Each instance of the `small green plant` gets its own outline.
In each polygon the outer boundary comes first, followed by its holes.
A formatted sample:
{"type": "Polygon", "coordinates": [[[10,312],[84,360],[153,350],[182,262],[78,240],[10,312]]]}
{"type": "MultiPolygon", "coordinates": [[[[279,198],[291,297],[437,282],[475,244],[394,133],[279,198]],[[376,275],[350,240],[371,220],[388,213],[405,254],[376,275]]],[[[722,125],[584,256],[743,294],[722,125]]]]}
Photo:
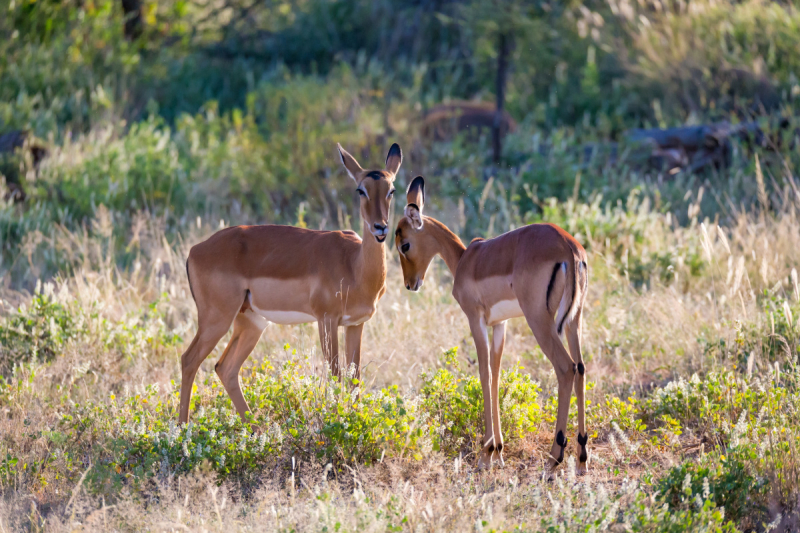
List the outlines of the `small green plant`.
{"type": "Polygon", "coordinates": [[[96,305],[85,309],[67,294],[56,296],[53,284],[48,283],[43,286],[38,283],[30,303],[5,316],[0,317],[0,375],[8,375],[16,364],[31,362],[48,362],[60,354],[68,343],[77,343],[91,338],[99,340],[104,348],[124,355],[129,358],[139,355],[141,350],[158,353],[182,343],[182,338],[166,326],[158,299],[142,309],[132,312],[121,320],[110,320],[102,314],[96,305]]]}
{"type": "Polygon", "coordinates": [[[748,464],[752,459],[751,454],[752,450],[747,447],[740,447],[725,455],[706,456],[702,461],[690,460],[669,470],[667,474],[656,482],[655,486],[662,498],[674,510],[701,494],[704,500],[711,499],[717,508],[724,508],[727,519],[737,522],[750,521],[755,524],[756,518],[766,511],[764,498],[768,489],[768,479],[754,475],[748,464]]]}
{"type": "Polygon", "coordinates": [[[76,323],[74,315],[69,309],[55,299],[51,290],[44,290],[38,285],[30,304],[20,306],[15,312],[0,318],[0,374],[7,375],[16,364],[33,361],[49,361],[56,357],[67,341],[78,333],[82,326],[76,323]]]}
{"type": "MultiPolygon", "coordinates": [[[[458,360],[458,350],[455,346],[442,355],[442,366],[434,372],[426,372],[421,375],[423,383],[421,390],[422,402],[420,408],[428,417],[426,421],[433,439],[433,449],[455,455],[460,451],[473,449],[480,444],[480,438],[484,429],[483,414],[483,398],[480,380],[475,376],[466,374],[458,360]]],[[[541,389],[521,367],[501,371],[499,393],[501,425],[505,439],[511,441],[522,438],[527,433],[536,429],[544,417],[539,397],[541,389]]]]}

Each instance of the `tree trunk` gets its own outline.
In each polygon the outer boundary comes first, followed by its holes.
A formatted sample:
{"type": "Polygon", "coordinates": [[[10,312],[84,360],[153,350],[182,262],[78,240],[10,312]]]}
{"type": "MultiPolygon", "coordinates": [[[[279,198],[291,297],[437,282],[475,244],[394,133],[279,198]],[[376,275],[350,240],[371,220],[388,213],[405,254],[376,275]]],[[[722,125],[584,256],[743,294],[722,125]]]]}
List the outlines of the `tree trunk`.
{"type": "Polygon", "coordinates": [[[141,0],[122,0],[122,6],[125,17],[124,32],[125,37],[129,40],[137,39],[142,33],[141,4],[141,0]]]}
{"type": "Polygon", "coordinates": [[[492,131],[493,141],[493,160],[495,164],[499,163],[502,153],[502,136],[504,132],[502,130],[506,80],[508,64],[509,43],[507,35],[501,32],[499,36],[498,49],[498,58],[496,86],[496,109],[492,131]]]}

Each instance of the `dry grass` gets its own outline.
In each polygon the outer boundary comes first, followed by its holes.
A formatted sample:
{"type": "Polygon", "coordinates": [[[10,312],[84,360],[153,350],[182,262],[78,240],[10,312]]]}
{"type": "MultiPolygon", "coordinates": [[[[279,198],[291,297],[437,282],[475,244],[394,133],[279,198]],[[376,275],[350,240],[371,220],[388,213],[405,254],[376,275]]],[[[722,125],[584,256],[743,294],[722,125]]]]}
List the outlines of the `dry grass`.
{"type": "MultiPolygon", "coordinates": [[[[609,395],[645,397],[651,388],[679,376],[733,368],[737,361],[707,354],[699,339],[736,341],[738,324],[757,324],[765,318],[758,296],[767,290],[798,300],[791,276],[800,248],[795,206],[789,203],[775,216],[738,215],[728,229],[707,222],[678,227],[641,205],[626,211],[628,232],[635,226],[644,237],[628,238],[624,231],[613,241],[580,236],[590,247],[591,280],[584,334],[584,351],[592,388],[587,397],[595,407],[589,476],[576,481],[567,467],[554,484],[543,481],[544,454],[552,437],[549,422],[508,448],[506,468],[477,473],[471,455],[455,458],[432,452],[421,460],[388,457],[372,467],[349,464],[328,468],[302,457],[281,456],[246,487],[231,480],[219,486],[210,472],[154,478],[141,490],[126,485],[109,500],[78,482],[87,465],[59,463],[39,475],[17,476],[15,483],[3,484],[0,508],[0,531],[43,528],[52,531],[108,528],[126,530],[294,530],[298,531],[427,530],[508,529],[517,523],[536,530],[540,521],[561,517],[573,527],[595,515],[600,525],[615,505],[622,514],[635,511],[648,497],[644,488],[668,469],[698,454],[701,435],[688,430],[670,446],[647,444],[653,433],[615,432],[610,425],[609,395]],[[643,288],[633,289],[623,258],[644,257],[655,248],[672,252],[675,276],[665,283],[654,278],[643,288]],[[701,249],[705,267],[691,276],[681,261],[701,249]],[[552,500],[563,507],[554,512],[552,500]]],[[[111,225],[100,211],[94,234],[71,234],[62,230],[48,237],[76,250],[74,274],[44,287],[58,300],[94,310],[95,330],[124,320],[157,299],[167,328],[187,341],[194,333],[194,308],[182,266],[189,246],[212,231],[209,225],[187,227],[182,239],[170,244],[156,223],[143,220],[132,230],[111,225]],[[132,270],[119,272],[106,255],[110,234],[121,231],[140,249],[132,270]]],[[[141,393],[148,384],[159,383],[162,397],[168,398],[178,381],[181,345],[156,348],[145,341],[123,353],[103,346],[91,335],[67,342],[53,362],[22,367],[7,384],[15,389],[0,421],[3,447],[34,463],[59,448],[44,436],[59,421],[58,397],[68,397],[67,405],[141,393]]],[[[391,250],[388,289],[374,318],[365,325],[363,361],[365,387],[371,391],[396,383],[410,396],[420,387],[420,372],[440,366],[439,354],[450,347],[461,346],[462,360],[475,359],[467,323],[450,294],[450,275],[439,261],[420,294],[404,290],[397,260],[391,250]]],[[[243,372],[265,360],[278,363],[307,356],[320,376],[323,372],[315,325],[271,326],[266,330],[243,372]]],[[[521,318],[510,324],[504,365],[521,364],[542,384],[545,403],[555,389],[554,374],[521,318]]],[[[203,365],[196,383],[217,380],[212,367],[225,345],[225,339],[203,365]]],[[[589,206],[565,206],[566,225],[579,226],[589,206]]],[[[5,315],[29,295],[5,291],[5,315]]],[[[755,373],[772,367],[765,355],[755,354],[755,373]]]]}

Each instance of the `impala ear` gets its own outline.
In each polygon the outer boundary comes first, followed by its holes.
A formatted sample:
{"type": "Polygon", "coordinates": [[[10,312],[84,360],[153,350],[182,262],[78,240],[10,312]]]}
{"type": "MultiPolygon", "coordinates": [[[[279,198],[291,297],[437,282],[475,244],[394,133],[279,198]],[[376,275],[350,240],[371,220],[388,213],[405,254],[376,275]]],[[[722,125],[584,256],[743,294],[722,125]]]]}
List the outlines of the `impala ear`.
{"type": "Polygon", "coordinates": [[[422,176],[418,176],[412,180],[407,190],[407,204],[413,204],[417,206],[420,211],[424,208],[424,179],[422,176]]]}
{"type": "Polygon", "coordinates": [[[337,143],[339,154],[343,165],[352,179],[358,183],[356,176],[364,170],[362,168],[352,155],[342,148],[340,144],[337,143]]]}
{"type": "Polygon", "coordinates": [[[394,143],[391,147],[388,153],[385,166],[385,170],[395,175],[398,171],[402,163],[402,152],[398,144],[394,143]]]}
{"type": "Polygon", "coordinates": [[[409,222],[415,230],[420,230],[423,226],[423,218],[421,212],[418,207],[414,204],[409,204],[405,206],[404,215],[409,222]]]}
{"type": "Polygon", "coordinates": [[[404,211],[404,214],[414,228],[418,230],[422,228],[423,222],[422,210],[424,206],[424,177],[418,176],[410,183],[407,193],[407,204],[404,211]]]}

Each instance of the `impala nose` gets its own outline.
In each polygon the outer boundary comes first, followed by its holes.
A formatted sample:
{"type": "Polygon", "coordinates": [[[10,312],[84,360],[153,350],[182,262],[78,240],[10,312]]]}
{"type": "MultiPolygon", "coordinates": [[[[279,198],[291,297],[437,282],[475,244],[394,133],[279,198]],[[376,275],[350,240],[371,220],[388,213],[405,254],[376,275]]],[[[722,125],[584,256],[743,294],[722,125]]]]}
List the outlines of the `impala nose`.
{"type": "Polygon", "coordinates": [[[414,283],[406,283],[406,288],[411,291],[418,291],[421,286],[422,286],[424,280],[418,279],[413,282],[414,283]]]}
{"type": "Polygon", "coordinates": [[[384,242],[388,233],[388,228],[386,224],[374,223],[373,226],[375,230],[373,234],[378,242],[380,243],[384,242]]]}

